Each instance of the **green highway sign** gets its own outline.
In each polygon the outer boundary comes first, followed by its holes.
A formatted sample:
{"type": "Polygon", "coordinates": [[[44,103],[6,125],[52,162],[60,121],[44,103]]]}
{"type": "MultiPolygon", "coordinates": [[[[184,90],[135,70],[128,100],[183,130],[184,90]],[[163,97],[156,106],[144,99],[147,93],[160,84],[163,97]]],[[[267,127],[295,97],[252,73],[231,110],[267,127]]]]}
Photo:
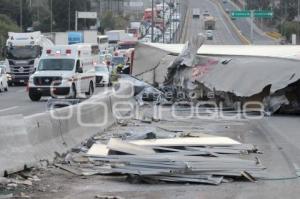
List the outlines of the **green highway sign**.
{"type": "Polygon", "coordinates": [[[231,13],[231,17],[234,18],[246,18],[251,17],[251,11],[247,10],[238,10],[236,11],[232,11],[231,13]]]}
{"type": "Polygon", "coordinates": [[[251,17],[251,13],[253,12],[253,17],[258,18],[271,18],[273,17],[273,13],[272,11],[264,10],[253,10],[255,11],[245,10],[235,10],[237,11],[232,11],[231,14],[231,18],[249,18],[251,17]]]}
{"type": "Polygon", "coordinates": [[[255,11],[254,12],[254,17],[257,18],[272,18],[273,16],[273,12],[272,11],[262,10],[257,10],[255,11]]]}

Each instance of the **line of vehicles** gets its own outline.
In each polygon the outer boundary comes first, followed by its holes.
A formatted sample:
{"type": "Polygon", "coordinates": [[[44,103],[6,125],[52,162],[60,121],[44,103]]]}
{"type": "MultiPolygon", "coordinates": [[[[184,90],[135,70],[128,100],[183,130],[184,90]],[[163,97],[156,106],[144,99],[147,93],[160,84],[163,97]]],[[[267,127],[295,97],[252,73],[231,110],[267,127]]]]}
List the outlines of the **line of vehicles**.
{"type": "MultiPolygon", "coordinates": [[[[213,40],[213,30],[215,30],[216,26],[216,21],[215,17],[213,17],[206,9],[203,13],[203,27],[206,32],[205,32],[207,40],[213,40]]],[[[194,19],[200,19],[201,17],[201,12],[199,8],[193,8],[192,13],[193,20],[194,19]]]]}
{"type": "MultiPolygon", "coordinates": [[[[152,10],[146,9],[144,15],[143,22],[131,22],[129,27],[125,30],[115,30],[107,31],[104,35],[100,35],[95,31],[64,32],[44,33],[39,32],[17,33],[9,32],[3,56],[7,59],[2,63],[1,72],[0,91],[5,91],[15,84],[22,84],[27,86],[29,98],[33,101],[38,101],[45,96],[51,96],[57,98],[83,98],[91,96],[97,86],[110,86],[113,82],[117,81],[119,73],[131,73],[132,64],[134,56],[134,48],[138,41],[144,41],[142,35],[150,31],[143,24],[152,17],[152,10]]],[[[178,27],[180,20],[180,15],[174,6],[170,9],[169,4],[162,5],[157,3],[155,14],[155,32],[157,36],[156,41],[162,42],[162,29],[165,29],[165,41],[170,41],[178,27]],[[178,21],[176,28],[170,26],[170,22],[178,21]],[[163,21],[161,17],[166,17],[163,21]]]]}
{"type": "Polygon", "coordinates": [[[121,72],[129,73],[131,65],[130,63],[134,49],[137,40],[124,32],[124,31],[108,31],[107,34],[98,36],[97,32],[91,31],[43,34],[41,32],[19,33],[9,33],[4,52],[5,60],[0,65],[0,91],[7,91],[9,86],[16,84],[22,84],[27,85],[29,98],[33,101],[38,101],[44,96],[51,96],[55,98],[82,98],[91,96],[94,92],[96,86],[111,86],[113,78],[117,79],[117,74],[121,72]]]}
{"type": "Polygon", "coordinates": [[[174,1],[175,2],[171,4],[163,3],[165,4],[161,3],[156,4],[154,9],[152,13],[152,8],[149,8],[145,9],[144,14],[142,20],[142,24],[146,27],[144,33],[143,33],[140,41],[143,42],[151,42],[152,40],[152,14],[153,12],[153,17],[154,23],[153,21],[154,33],[153,38],[154,42],[164,43],[170,43],[175,40],[176,33],[179,29],[181,20],[181,14],[178,6],[178,2],[174,1]]]}

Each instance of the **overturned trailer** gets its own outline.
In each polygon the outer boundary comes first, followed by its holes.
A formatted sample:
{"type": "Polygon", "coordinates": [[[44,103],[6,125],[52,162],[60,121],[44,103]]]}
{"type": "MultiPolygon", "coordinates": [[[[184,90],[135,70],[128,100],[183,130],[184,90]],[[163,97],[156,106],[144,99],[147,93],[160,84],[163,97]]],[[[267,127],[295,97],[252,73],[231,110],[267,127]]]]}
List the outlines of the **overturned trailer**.
{"type": "Polygon", "coordinates": [[[171,84],[180,90],[187,92],[187,98],[201,100],[214,100],[218,102],[222,102],[228,106],[242,105],[249,101],[253,101],[265,104],[265,111],[272,113],[277,112],[300,113],[300,46],[241,46],[237,45],[233,46],[227,45],[218,46],[202,45],[202,38],[194,39],[194,40],[186,44],[139,44],[136,49],[136,54],[133,69],[133,75],[151,84],[165,86],[171,84]]]}

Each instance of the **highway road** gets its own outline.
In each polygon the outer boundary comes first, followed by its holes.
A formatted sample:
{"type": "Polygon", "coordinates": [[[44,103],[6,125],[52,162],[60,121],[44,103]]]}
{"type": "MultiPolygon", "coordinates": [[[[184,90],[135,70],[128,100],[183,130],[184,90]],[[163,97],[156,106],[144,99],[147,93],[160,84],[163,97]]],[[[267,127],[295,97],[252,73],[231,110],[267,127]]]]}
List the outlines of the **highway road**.
{"type": "MultiPolygon", "coordinates": [[[[29,115],[43,112],[47,110],[47,102],[49,98],[50,97],[44,97],[38,102],[33,102],[29,99],[27,91],[25,86],[17,86],[13,87],[10,87],[8,92],[4,92],[0,93],[0,116],[4,116],[16,114],[21,114],[25,116],[29,115]]],[[[95,94],[100,94],[100,93],[105,91],[107,89],[104,87],[99,87],[95,89],[95,94]]]]}
{"type": "MultiPolygon", "coordinates": [[[[255,182],[237,181],[223,184],[219,186],[213,186],[201,185],[190,183],[185,184],[175,183],[166,183],[162,184],[155,182],[151,184],[141,183],[130,184],[125,182],[125,177],[96,175],[82,178],[57,169],[52,169],[49,171],[43,171],[41,183],[52,186],[50,190],[59,186],[59,191],[53,192],[47,191],[43,192],[39,191],[35,191],[36,198],[61,198],[70,199],[77,198],[79,199],[92,198],[96,195],[115,196],[122,198],[138,199],[145,198],[170,199],[203,199],[207,198],[222,199],[276,199],[274,198],[294,199],[299,198],[300,191],[299,186],[299,179],[296,174],[296,168],[300,165],[299,146],[300,134],[298,132],[299,118],[275,117],[265,118],[261,120],[224,120],[220,119],[204,120],[196,117],[180,120],[173,120],[170,107],[162,108],[162,121],[150,124],[141,124],[142,130],[136,128],[140,124],[134,123],[125,127],[116,126],[104,134],[109,137],[113,133],[135,132],[137,135],[141,135],[150,128],[151,132],[159,134],[163,132],[162,129],[183,129],[187,132],[204,132],[210,134],[221,136],[227,136],[244,143],[255,144],[263,154],[252,154],[251,159],[257,158],[263,165],[267,167],[268,179],[255,182]],[[287,126],[285,122],[292,124],[291,126],[287,126]]],[[[186,112],[182,111],[178,114],[183,118],[189,115],[189,111],[186,112]]],[[[147,106],[145,113],[150,114],[153,107],[147,106]]]]}
{"type": "MultiPolygon", "coordinates": [[[[254,24],[253,41],[252,43],[251,41],[251,20],[242,18],[243,19],[236,19],[232,21],[241,32],[251,43],[256,44],[262,44],[273,45],[278,44],[278,41],[276,41],[267,36],[265,33],[254,24]]],[[[228,0],[227,3],[223,3],[223,1],[222,0],[218,0],[225,10],[227,9],[229,11],[236,10],[240,10],[238,6],[233,3],[231,2],[233,1],[228,0]]]]}
{"type": "Polygon", "coordinates": [[[225,13],[224,12],[214,1],[210,0],[189,0],[188,6],[189,6],[188,18],[187,22],[185,26],[187,29],[187,34],[186,38],[188,39],[200,33],[201,33],[205,34],[206,30],[204,28],[204,21],[203,12],[208,11],[210,15],[215,17],[216,19],[216,28],[213,32],[214,37],[213,40],[206,40],[205,44],[225,44],[223,45],[229,44],[233,45],[237,44],[241,44],[241,42],[239,38],[237,33],[229,23],[224,15],[225,13]],[[192,16],[192,12],[193,8],[199,8],[201,13],[200,19],[193,19],[192,16]]]}

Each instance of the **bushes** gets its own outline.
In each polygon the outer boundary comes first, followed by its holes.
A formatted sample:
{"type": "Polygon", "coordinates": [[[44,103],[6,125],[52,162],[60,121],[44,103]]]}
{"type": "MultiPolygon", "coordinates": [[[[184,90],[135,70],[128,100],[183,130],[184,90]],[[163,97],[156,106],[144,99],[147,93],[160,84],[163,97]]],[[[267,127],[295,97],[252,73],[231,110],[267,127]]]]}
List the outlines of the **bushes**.
{"type": "Polygon", "coordinates": [[[129,18],[121,16],[122,15],[114,15],[112,12],[108,11],[103,16],[101,20],[101,32],[104,32],[106,30],[117,30],[121,29],[123,30],[127,28],[129,20],[129,18]]]}
{"type": "Polygon", "coordinates": [[[278,30],[279,28],[279,32],[281,32],[283,36],[285,36],[290,42],[292,34],[296,34],[297,36],[298,37],[299,37],[300,29],[300,23],[298,22],[292,21],[288,21],[286,22],[282,23],[284,24],[279,25],[278,30]]]}

